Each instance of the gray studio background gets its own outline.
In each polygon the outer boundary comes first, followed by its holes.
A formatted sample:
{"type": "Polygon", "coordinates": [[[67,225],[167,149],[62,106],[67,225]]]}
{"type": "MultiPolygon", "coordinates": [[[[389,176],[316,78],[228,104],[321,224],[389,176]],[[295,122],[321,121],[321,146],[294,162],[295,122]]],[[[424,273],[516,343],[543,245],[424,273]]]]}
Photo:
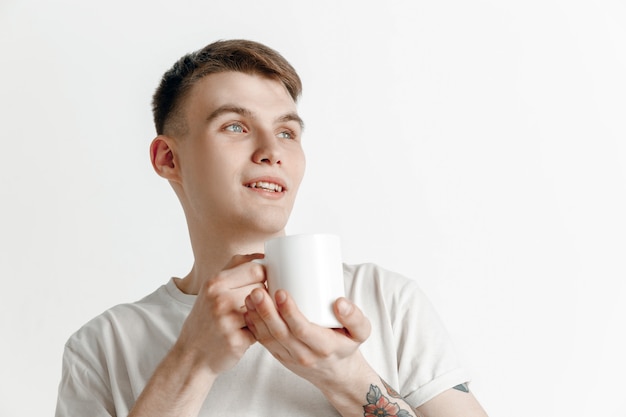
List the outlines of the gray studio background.
{"type": "Polygon", "coordinates": [[[450,0],[428,1],[136,1],[0,0],[0,276],[2,280],[0,310],[0,416],[53,415],[64,341],[81,325],[113,304],[137,300],[170,278],[186,274],[192,262],[183,215],[172,190],[151,170],[147,148],[154,135],[149,102],[161,75],[179,56],[220,38],[251,38],[268,44],[287,56],[305,81],[300,111],[307,124],[304,140],[309,169],[287,232],[332,232],[341,235],[346,262],[375,262],[416,279],[440,312],[473,379],[472,388],[491,416],[623,416],[626,337],[626,239],[626,4],[619,0],[542,1],[450,0]]]}

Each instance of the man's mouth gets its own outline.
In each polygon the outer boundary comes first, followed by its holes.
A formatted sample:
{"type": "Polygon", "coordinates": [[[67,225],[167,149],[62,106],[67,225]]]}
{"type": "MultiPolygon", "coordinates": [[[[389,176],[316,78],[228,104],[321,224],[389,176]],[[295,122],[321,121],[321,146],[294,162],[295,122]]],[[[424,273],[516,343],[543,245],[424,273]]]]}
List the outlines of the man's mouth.
{"type": "Polygon", "coordinates": [[[263,189],[261,190],[272,192],[280,192],[284,191],[282,186],[275,183],[260,181],[262,182],[255,182],[247,184],[246,186],[250,188],[263,189]]]}

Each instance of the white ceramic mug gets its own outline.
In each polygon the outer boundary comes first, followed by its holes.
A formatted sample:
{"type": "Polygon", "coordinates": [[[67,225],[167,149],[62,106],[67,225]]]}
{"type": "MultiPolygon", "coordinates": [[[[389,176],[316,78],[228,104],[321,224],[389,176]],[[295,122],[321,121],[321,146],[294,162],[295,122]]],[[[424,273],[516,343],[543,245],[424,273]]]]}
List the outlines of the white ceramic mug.
{"type": "Polygon", "coordinates": [[[269,292],[274,300],[277,289],[284,289],[292,296],[300,310],[308,320],[323,327],[334,328],[339,328],[343,327],[336,319],[333,309],[334,302],[345,295],[340,240],[338,236],[329,234],[302,234],[274,238],[265,242],[265,258],[261,263],[265,266],[269,292]]]}

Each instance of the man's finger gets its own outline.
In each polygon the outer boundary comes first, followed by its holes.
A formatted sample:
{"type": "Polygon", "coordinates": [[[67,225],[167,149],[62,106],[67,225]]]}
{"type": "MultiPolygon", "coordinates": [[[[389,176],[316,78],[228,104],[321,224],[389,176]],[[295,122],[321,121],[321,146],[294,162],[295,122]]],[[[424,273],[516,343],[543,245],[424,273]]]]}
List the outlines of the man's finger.
{"type": "Polygon", "coordinates": [[[359,343],[364,342],[369,336],[371,332],[371,325],[369,321],[358,307],[354,303],[343,297],[341,297],[335,302],[334,307],[335,314],[340,323],[344,326],[347,331],[350,338],[359,343]]]}

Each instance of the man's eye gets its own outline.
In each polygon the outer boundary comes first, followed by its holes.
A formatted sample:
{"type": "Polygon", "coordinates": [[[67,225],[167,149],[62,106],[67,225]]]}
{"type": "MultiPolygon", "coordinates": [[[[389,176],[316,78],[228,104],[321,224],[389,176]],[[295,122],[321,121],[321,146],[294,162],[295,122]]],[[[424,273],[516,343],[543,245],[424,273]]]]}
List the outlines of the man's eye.
{"type": "Polygon", "coordinates": [[[244,131],[244,130],[243,126],[237,123],[233,123],[225,127],[225,130],[235,133],[243,133],[244,131]]]}
{"type": "Polygon", "coordinates": [[[283,131],[278,133],[278,137],[280,138],[287,139],[292,139],[294,138],[294,134],[292,132],[288,131],[283,131]]]}

